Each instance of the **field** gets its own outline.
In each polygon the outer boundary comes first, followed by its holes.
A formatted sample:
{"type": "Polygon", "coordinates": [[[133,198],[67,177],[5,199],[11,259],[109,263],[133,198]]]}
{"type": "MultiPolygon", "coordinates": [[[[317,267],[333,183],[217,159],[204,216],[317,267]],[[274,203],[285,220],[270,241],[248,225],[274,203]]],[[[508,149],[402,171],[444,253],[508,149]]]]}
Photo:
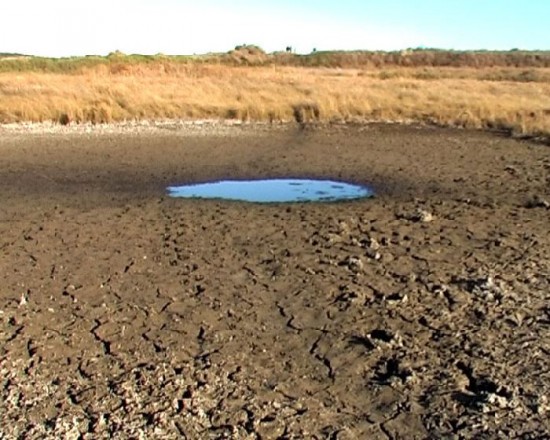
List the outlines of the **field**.
{"type": "Polygon", "coordinates": [[[422,52],[375,58],[375,54],[334,53],[303,57],[285,54],[266,55],[260,49],[240,49],[229,54],[191,58],[158,56],[152,57],[125,56],[116,53],[104,58],[97,57],[56,60],[25,58],[9,58],[0,62],[0,123],[49,121],[105,123],[130,120],[190,119],[227,119],[278,122],[299,119],[327,122],[351,122],[378,121],[417,122],[447,126],[501,130],[518,136],[548,139],[550,131],[550,58],[546,52],[541,55],[505,53],[497,54],[466,54],[461,58],[445,52],[431,54],[422,52]]]}
{"type": "Polygon", "coordinates": [[[550,174],[549,126],[550,62],[548,53],[450,53],[446,52],[267,54],[252,46],[201,57],[127,56],[116,52],[110,56],[55,60],[0,54],[0,143],[0,439],[14,439],[304,439],[550,439],[550,234],[550,174]],[[335,203],[262,204],[219,200],[178,199],[167,196],[167,186],[224,179],[291,178],[331,179],[369,186],[375,197],[335,203]]]}
{"type": "Polygon", "coordinates": [[[321,127],[303,130],[296,126],[216,125],[141,127],[55,127],[44,132],[38,127],[4,127],[0,133],[0,270],[4,278],[0,293],[0,438],[187,438],[191,439],[326,438],[510,438],[536,439],[549,437],[549,340],[550,242],[548,232],[550,158],[547,146],[479,132],[431,127],[384,125],[321,127]],[[332,204],[307,203],[263,205],[235,202],[169,199],[164,193],[167,185],[227,178],[258,178],[288,176],[328,178],[372,185],[376,198],[332,204]]]}

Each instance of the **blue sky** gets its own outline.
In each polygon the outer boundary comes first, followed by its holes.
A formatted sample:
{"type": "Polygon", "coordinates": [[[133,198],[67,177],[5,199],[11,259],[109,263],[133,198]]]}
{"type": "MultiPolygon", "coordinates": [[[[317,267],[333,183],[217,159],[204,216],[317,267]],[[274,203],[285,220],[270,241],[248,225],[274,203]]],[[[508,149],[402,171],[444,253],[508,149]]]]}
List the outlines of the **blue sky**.
{"type": "Polygon", "coordinates": [[[126,53],[156,54],[185,54],[228,51],[238,44],[257,44],[267,51],[283,50],[287,46],[293,46],[297,52],[308,53],[314,48],[319,50],[342,49],[395,50],[420,46],[450,49],[550,49],[550,0],[323,0],[281,0],[277,1],[245,0],[87,0],[19,0],[0,2],[0,52],[12,52],[48,56],[65,56],[108,53],[118,49],[126,53]]]}

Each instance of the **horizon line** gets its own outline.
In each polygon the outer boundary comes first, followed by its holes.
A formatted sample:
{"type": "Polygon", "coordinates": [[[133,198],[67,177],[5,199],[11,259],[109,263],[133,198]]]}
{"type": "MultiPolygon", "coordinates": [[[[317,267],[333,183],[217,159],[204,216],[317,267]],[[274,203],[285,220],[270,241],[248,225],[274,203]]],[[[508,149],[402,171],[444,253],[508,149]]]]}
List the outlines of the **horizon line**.
{"type": "Polygon", "coordinates": [[[435,51],[442,52],[473,53],[491,52],[496,53],[521,52],[525,53],[546,52],[550,52],[550,49],[524,49],[520,48],[500,49],[488,49],[484,48],[468,49],[458,49],[435,47],[425,47],[423,46],[389,50],[373,49],[313,49],[309,52],[297,52],[293,51],[292,46],[288,46],[292,50],[290,51],[284,49],[268,52],[263,50],[260,45],[252,44],[236,45],[234,48],[224,52],[214,52],[214,51],[198,53],[165,53],[160,51],[155,53],[142,53],[136,52],[128,53],[118,50],[114,50],[106,54],[94,53],[79,55],[65,55],[59,56],[37,55],[25,53],[13,52],[0,52],[0,57],[20,57],[57,59],[72,58],[97,57],[107,57],[116,55],[121,56],[165,56],[169,57],[192,56],[199,56],[220,55],[227,54],[240,48],[253,47],[260,48],[265,54],[272,55],[282,53],[288,53],[294,55],[311,55],[321,53],[354,53],[358,52],[371,53],[383,53],[435,51]]]}

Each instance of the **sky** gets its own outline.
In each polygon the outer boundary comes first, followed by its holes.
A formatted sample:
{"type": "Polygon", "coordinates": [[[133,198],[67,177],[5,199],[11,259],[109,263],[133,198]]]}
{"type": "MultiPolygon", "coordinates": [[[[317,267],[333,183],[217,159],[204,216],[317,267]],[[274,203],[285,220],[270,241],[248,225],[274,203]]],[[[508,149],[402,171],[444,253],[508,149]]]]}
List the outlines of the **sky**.
{"type": "Polygon", "coordinates": [[[270,1],[254,0],[21,0],[11,1],[1,0],[0,5],[0,52],[57,57],[88,55],[104,55],[117,50],[127,53],[154,54],[198,54],[210,52],[226,52],[241,44],[257,44],[269,53],[291,46],[297,53],[310,53],[313,49],[322,50],[398,50],[417,47],[435,47],[443,49],[466,50],[472,49],[505,50],[516,48],[529,50],[550,49],[550,0],[286,0],[270,1]]]}

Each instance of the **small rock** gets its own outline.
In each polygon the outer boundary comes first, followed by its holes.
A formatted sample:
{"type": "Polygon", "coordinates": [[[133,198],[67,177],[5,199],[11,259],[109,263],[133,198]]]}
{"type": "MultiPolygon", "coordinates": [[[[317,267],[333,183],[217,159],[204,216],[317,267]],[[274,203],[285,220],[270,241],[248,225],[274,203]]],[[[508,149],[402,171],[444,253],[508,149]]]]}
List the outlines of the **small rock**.
{"type": "Polygon", "coordinates": [[[509,398],[503,395],[498,393],[489,392],[485,394],[482,402],[480,402],[481,406],[482,412],[486,413],[494,411],[495,408],[501,409],[505,409],[509,410],[518,408],[518,402],[512,398],[509,398]]]}
{"type": "Polygon", "coordinates": [[[372,259],[376,260],[380,260],[381,256],[381,254],[375,250],[368,248],[366,252],[366,256],[372,259]]]}
{"type": "Polygon", "coordinates": [[[329,244],[330,245],[343,242],[344,240],[342,236],[340,234],[328,233],[325,238],[328,245],[329,244]]]}
{"type": "Polygon", "coordinates": [[[537,414],[541,415],[545,415],[546,413],[550,413],[550,403],[546,395],[541,395],[537,400],[536,408],[537,414]]]}
{"type": "Polygon", "coordinates": [[[350,233],[350,229],[349,225],[345,222],[344,221],[340,221],[338,227],[339,225],[339,230],[340,234],[348,234],[350,233]]]}
{"type": "Polygon", "coordinates": [[[519,173],[518,169],[512,165],[508,165],[506,166],[505,166],[504,170],[508,172],[512,175],[518,175],[519,173]]]}
{"type": "Polygon", "coordinates": [[[510,321],[514,323],[517,327],[521,327],[525,318],[525,314],[520,311],[514,311],[509,318],[510,321]]]}
{"type": "Polygon", "coordinates": [[[423,210],[418,209],[416,213],[416,220],[424,223],[431,222],[434,220],[434,216],[430,212],[423,210]]]}
{"type": "Polygon", "coordinates": [[[392,294],[388,295],[383,298],[388,304],[405,303],[408,301],[408,295],[405,293],[401,292],[397,292],[392,294]]]}
{"type": "Polygon", "coordinates": [[[364,264],[362,260],[358,257],[351,256],[347,258],[346,263],[349,269],[356,273],[361,272],[364,270],[364,264]]]}
{"type": "Polygon", "coordinates": [[[528,200],[525,206],[528,208],[543,208],[550,209],[550,202],[538,195],[534,195],[530,200],[528,200]]]}
{"type": "Polygon", "coordinates": [[[373,238],[369,238],[368,243],[367,241],[368,248],[373,250],[375,251],[380,249],[380,245],[377,241],[377,240],[373,238]]]}
{"type": "Polygon", "coordinates": [[[403,218],[410,221],[419,222],[426,222],[424,223],[430,222],[434,220],[434,215],[428,211],[419,208],[412,212],[404,212],[406,213],[401,212],[396,214],[397,218],[403,218]]]}

